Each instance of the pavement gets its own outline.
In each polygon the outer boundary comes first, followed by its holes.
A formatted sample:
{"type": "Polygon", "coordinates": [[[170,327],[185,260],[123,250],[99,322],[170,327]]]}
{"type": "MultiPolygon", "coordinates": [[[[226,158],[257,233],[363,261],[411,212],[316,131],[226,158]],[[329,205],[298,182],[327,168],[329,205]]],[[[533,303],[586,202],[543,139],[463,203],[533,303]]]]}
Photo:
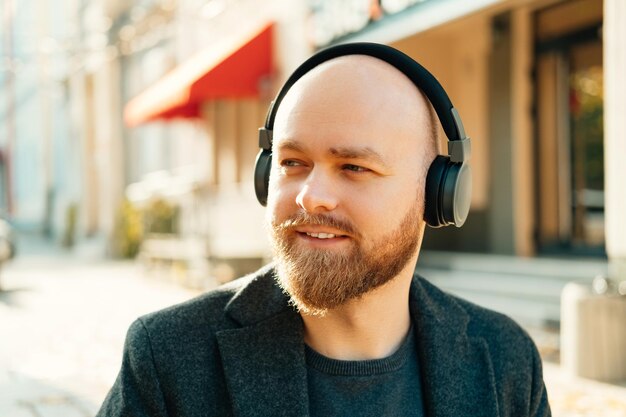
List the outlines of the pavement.
{"type": "Polygon", "coordinates": [[[82,253],[48,250],[36,245],[28,254],[23,254],[0,270],[0,280],[3,290],[0,294],[0,417],[76,417],[94,416],[119,371],[123,344],[126,331],[134,319],[141,315],[191,298],[199,293],[165,280],[157,280],[146,277],[138,263],[126,261],[106,261],[99,257],[95,249],[89,248],[82,253]]]}
{"type": "Polygon", "coordinates": [[[569,375],[555,363],[544,362],[544,378],[547,388],[553,416],[558,417],[626,417],[626,384],[608,384],[569,375]]]}
{"type": "MultiPolygon", "coordinates": [[[[3,290],[0,294],[0,417],[81,417],[94,416],[118,373],[126,330],[137,316],[183,301],[197,295],[199,291],[185,288],[168,279],[146,275],[140,265],[131,261],[112,261],[104,259],[97,243],[72,252],[67,252],[40,242],[34,242],[17,258],[0,271],[0,284],[3,290]]],[[[529,329],[544,358],[544,376],[554,417],[626,417],[626,384],[605,384],[568,375],[558,364],[558,332],[548,329],[529,329]]]]}

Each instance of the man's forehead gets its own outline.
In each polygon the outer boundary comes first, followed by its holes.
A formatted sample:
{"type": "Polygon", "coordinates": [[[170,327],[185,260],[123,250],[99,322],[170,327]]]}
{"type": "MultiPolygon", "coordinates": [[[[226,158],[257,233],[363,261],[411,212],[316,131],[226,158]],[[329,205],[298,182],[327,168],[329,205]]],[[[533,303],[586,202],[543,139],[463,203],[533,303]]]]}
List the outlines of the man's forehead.
{"type": "Polygon", "coordinates": [[[330,115],[338,110],[341,105],[357,117],[357,112],[375,109],[381,116],[386,117],[385,112],[409,116],[412,123],[419,119],[416,112],[426,111],[427,105],[422,94],[409,78],[396,68],[380,59],[364,55],[349,55],[338,57],[322,63],[301,77],[287,93],[277,111],[277,120],[287,111],[291,112],[308,111],[310,116],[315,112],[330,115]]]}

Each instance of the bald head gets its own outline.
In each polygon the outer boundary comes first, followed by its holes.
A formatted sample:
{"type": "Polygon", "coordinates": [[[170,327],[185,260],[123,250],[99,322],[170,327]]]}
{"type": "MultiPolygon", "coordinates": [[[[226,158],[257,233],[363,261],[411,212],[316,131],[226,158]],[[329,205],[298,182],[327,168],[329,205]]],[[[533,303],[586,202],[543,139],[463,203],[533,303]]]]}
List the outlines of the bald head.
{"type": "Polygon", "coordinates": [[[379,139],[396,142],[410,154],[421,156],[421,163],[428,166],[437,153],[437,142],[438,122],[430,104],[418,88],[400,71],[388,63],[373,57],[362,55],[349,55],[332,59],[321,64],[307,73],[293,85],[283,100],[278,110],[274,127],[275,137],[288,130],[290,124],[305,114],[313,126],[324,128],[335,125],[349,132],[352,127],[358,135],[357,126],[367,130],[375,124],[383,128],[384,136],[379,139]]]}

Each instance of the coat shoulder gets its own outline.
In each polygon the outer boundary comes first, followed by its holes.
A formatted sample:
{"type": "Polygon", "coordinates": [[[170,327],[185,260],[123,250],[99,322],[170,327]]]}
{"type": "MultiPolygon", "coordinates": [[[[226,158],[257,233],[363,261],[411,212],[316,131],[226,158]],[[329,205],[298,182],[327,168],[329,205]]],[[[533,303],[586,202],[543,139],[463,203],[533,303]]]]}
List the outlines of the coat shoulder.
{"type": "Polygon", "coordinates": [[[213,333],[220,330],[238,327],[238,325],[227,313],[228,306],[245,290],[259,280],[267,281],[268,276],[271,272],[271,267],[264,267],[258,271],[225,284],[217,288],[189,300],[143,316],[139,318],[151,336],[165,337],[177,339],[196,334],[206,336],[207,332],[213,333]]]}
{"type": "Polygon", "coordinates": [[[416,278],[420,285],[428,295],[430,299],[434,299],[444,309],[453,305],[459,308],[467,315],[468,321],[468,335],[478,337],[482,337],[490,341],[495,341],[499,340],[513,342],[530,339],[528,333],[513,319],[506,315],[476,304],[467,300],[449,293],[436,286],[424,278],[418,276],[416,278]]]}
{"type": "MultiPolygon", "coordinates": [[[[115,383],[103,405],[99,415],[105,416],[139,415],[166,416],[169,410],[178,410],[177,415],[191,416],[208,414],[215,415],[231,415],[230,403],[223,400],[228,397],[217,342],[219,332],[237,327],[241,325],[228,311],[233,304],[248,305],[249,295],[237,302],[243,294],[250,294],[249,287],[271,289],[270,269],[264,268],[251,275],[239,279],[185,302],[140,317],[129,328],[126,339],[122,367],[115,383]]],[[[267,293],[258,295],[265,298],[267,293]]]]}
{"type": "Polygon", "coordinates": [[[478,351],[484,352],[488,371],[492,376],[498,400],[499,416],[549,416],[550,412],[542,372],[542,363],[537,347],[527,332],[516,322],[508,316],[491,310],[445,292],[421,277],[415,276],[414,286],[422,303],[427,305],[425,309],[428,313],[428,319],[438,331],[456,335],[454,340],[461,341],[465,339],[460,334],[468,336],[464,343],[468,342],[478,351]]]}
{"type": "Polygon", "coordinates": [[[467,337],[482,339],[487,345],[496,372],[505,372],[509,367],[523,364],[528,365],[529,371],[540,358],[536,345],[526,330],[510,317],[448,293],[421,277],[416,277],[420,284],[427,294],[429,299],[434,300],[439,307],[442,314],[447,314],[451,311],[461,311],[467,318],[467,337]]]}

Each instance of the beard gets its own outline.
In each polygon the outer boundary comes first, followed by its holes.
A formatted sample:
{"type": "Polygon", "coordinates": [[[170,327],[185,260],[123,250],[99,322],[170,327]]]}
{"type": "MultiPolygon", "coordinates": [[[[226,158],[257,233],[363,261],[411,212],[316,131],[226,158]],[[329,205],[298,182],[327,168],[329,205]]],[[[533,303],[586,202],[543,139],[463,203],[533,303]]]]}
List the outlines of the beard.
{"type": "Polygon", "coordinates": [[[360,297],[374,289],[380,287],[390,281],[401,272],[415,253],[420,242],[424,227],[421,206],[417,200],[415,205],[409,210],[398,227],[379,239],[369,242],[366,247],[360,234],[351,222],[335,218],[327,214],[309,214],[302,211],[283,221],[271,220],[270,229],[271,242],[276,262],[276,280],[283,290],[290,298],[291,303],[302,313],[312,315],[324,315],[328,311],[360,297]],[[342,231],[351,236],[348,250],[331,250],[315,248],[305,248],[298,244],[298,233],[295,228],[304,225],[315,225],[328,226],[342,231]]]}

